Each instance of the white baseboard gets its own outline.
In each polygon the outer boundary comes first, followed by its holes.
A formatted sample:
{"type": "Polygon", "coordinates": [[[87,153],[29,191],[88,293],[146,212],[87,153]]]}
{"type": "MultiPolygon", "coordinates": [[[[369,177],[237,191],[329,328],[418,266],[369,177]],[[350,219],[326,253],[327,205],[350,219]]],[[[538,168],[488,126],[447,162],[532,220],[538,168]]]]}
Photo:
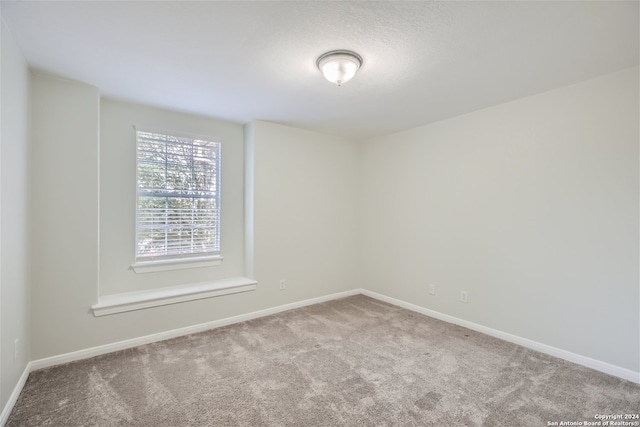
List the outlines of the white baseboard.
{"type": "Polygon", "coordinates": [[[419,306],[381,294],[363,289],[358,290],[364,295],[416,312],[450,323],[465,327],[472,330],[479,332],[543,353],[605,373],[617,377],[640,384],[640,373],[624,368],[574,353],[544,344],[514,335],[490,328],[419,306]]]}
{"type": "Polygon", "coordinates": [[[249,313],[177,329],[167,331],[99,346],[55,356],[37,360],[31,362],[32,370],[36,370],[109,353],[151,343],[200,332],[223,326],[254,319],[302,307],[359,294],[360,290],[356,289],[350,291],[342,292],[282,305],[249,313]]]}
{"type": "Polygon", "coordinates": [[[71,362],[181,336],[192,334],[215,328],[258,318],[311,305],[360,294],[438,319],[450,323],[455,324],[510,342],[618,377],[640,384],[640,373],[540,343],[503,332],[419,306],[381,294],[363,289],[354,289],[347,291],[328,295],[265,309],[245,314],[154,334],[103,345],[29,362],[15,387],[0,416],[0,426],[4,426],[27,380],[29,373],[36,370],[71,362]]]}
{"type": "Polygon", "coordinates": [[[33,370],[30,361],[26,366],[24,370],[12,392],[7,402],[0,415],[0,426],[4,426],[7,421],[12,410],[25,384],[29,374],[33,370]]]}
{"type": "Polygon", "coordinates": [[[328,301],[356,295],[361,293],[359,289],[341,292],[287,304],[240,315],[159,333],[126,340],[41,359],[29,362],[14,389],[0,416],[0,426],[4,426],[27,380],[29,373],[41,369],[71,362],[151,343],[204,331],[215,328],[262,317],[282,312],[328,301]]]}

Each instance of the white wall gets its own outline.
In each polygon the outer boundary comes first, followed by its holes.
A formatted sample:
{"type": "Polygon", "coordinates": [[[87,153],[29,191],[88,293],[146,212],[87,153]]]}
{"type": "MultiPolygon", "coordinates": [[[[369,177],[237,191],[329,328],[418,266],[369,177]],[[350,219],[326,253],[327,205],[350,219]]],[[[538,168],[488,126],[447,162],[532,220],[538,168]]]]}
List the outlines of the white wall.
{"type": "Polygon", "coordinates": [[[243,220],[244,146],[242,125],[203,117],[169,111],[102,98],[100,116],[100,293],[106,295],[167,286],[203,282],[244,275],[244,227],[243,220]],[[200,268],[137,274],[129,268],[135,258],[135,208],[136,192],[135,133],[134,126],[144,129],[162,130],[206,136],[219,139],[222,143],[221,211],[221,255],[225,258],[220,266],[200,268]]]}
{"type": "Polygon", "coordinates": [[[95,332],[88,326],[89,306],[95,302],[98,271],[98,155],[99,109],[98,90],[93,86],[33,73],[32,84],[32,142],[33,146],[32,207],[32,355],[34,359],[53,354],[61,354],[83,345],[83,340],[95,332]]]}
{"type": "Polygon", "coordinates": [[[362,231],[361,251],[362,287],[485,326],[636,371],[640,370],[639,290],[638,263],[639,148],[638,67],[560,89],[370,141],[363,146],[362,231]],[[458,302],[460,290],[468,291],[469,303],[458,302]],[[430,282],[437,286],[437,296],[427,295],[430,282]]]}
{"type": "MultiPolygon", "coordinates": [[[[38,359],[362,287],[499,330],[638,371],[638,317],[638,68],[359,144],[338,138],[265,122],[248,124],[244,131],[253,159],[254,250],[256,291],[94,318],[88,307],[97,302],[99,277],[114,290],[120,285],[107,282],[107,263],[99,249],[110,251],[106,234],[132,232],[130,220],[102,205],[120,189],[125,204],[130,203],[132,186],[111,174],[112,182],[99,182],[99,162],[105,173],[116,166],[130,169],[132,158],[118,156],[139,117],[229,130],[239,139],[239,125],[109,101],[102,101],[105,146],[99,145],[100,101],[97,88],[38,74],[32,79],[33,179],[32,202],[32,359],[38,359]],[[469,291],[469,304],[457,302],[460,289],[469,291]],[[427,283],[437,284],[437,296],[427,296],[427,283]],[[278,291],[278,280],[286,279],[287,290],[278,291]]],[[[232,173],[242,176],[242,167],[232,173]]]]}
{"type": "Polygon", "coordinates": [[[0,86],[1,100],[0,175],[0,204],[1,208],[0,223],[0,299],[1,307],[0,374],[1,383],[0,392],[0,408],[4,407],[12,391],[30,359],[30,342],[31,338],[29,317],[30,299],[29,223],[30,155],[29,132],[29,71],[27,65],[4,22],[0,18],[1,36],[1,82],[0,86]],[[19,339],[17,357],[14,361],[14,339],[19,339]]]}
{"type": "Polygon", "coordinates": [[[255,260],[256,278],[271,306],[353,289],[357,287],[357,265],[355,258],[357,251],[358,200],[359,152],[358,145],[343,139],[266,122],[256,122],[251,126],[254,135],[255,245],[255,260]],[[280,279],[286,280],[287,291],[277,291],[280,279]]]}
{"type": "MultiPolygon", "coordinates": [[[[89,310],[98,298],[98,277],[102,279],[101,288],[116,290],[119,285],[107,282],[123,272],[108,272],[113,265],[114,250],[128,251],[123,242],[134,237],[129,211],[134,183],[115,175],[118,169],[123,176],[131,173],[135,153],[132,146],[128,156],[123,152],[131,140],[132,123],[142,120],[166,124],[160,127],[189,126],[194,133],[215,133],[239,144],[235,149],[242,151],[242,127],[235,124],[107,100],[100,102],[98,91],[91,86],[37,74],[33,80],[34,177],[33,188],[33,360],[243,314],[283,304],[352,289],[357,274],[354,261],[357,193],[357,146],[334,138],[266,123],[252,124],[255,167],[255,275],[259,287],[254,291],[169,305],[95,318],[89,310]],[[287,279],[288,290],[278,291],[279,278],[287,279]],[[98,134],[101,115],[103,140],[100,148],[98,134]],[[108,203],[126,206],[103,206],[108,203]]],[[[241,161],[237,170],[225,170],[242,181],[244,172],[241,161]]],[[[235,207],[236,218],[228,219],[242,222],[242,214],[235,207]]],[[[236,181],[240,203],[244,197],[236,181]]],[[[149,285],[131,282],[135,287],[149,285]]],[[[131,264],[131,258],[120,263],[131,264]]]]}

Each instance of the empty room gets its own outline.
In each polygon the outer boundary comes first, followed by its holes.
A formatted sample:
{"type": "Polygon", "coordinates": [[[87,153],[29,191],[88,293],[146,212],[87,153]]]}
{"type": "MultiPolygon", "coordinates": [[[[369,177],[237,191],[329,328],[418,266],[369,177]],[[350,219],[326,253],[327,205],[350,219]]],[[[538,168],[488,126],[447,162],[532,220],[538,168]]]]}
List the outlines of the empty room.
{"type": "Polygon", "coordinates": [[[640,426],[640,1],[15,1],[1,0],[0,168],[0,426],[640,426]]]}

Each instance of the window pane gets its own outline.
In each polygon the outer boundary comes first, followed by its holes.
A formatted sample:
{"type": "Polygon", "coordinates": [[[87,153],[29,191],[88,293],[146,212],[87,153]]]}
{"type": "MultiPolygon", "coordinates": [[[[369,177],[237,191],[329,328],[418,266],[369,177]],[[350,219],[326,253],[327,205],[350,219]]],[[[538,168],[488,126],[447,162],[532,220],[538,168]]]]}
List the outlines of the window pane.
{"type": "Polygon", "coordinates": [[[220,142],[192,139],[139,131],[137,135],[137,183],[138,195],[136,228],[137,236],[136,257],[161,257],[200,254],[219,253],[220,233],[219,188],[220,142]]]}

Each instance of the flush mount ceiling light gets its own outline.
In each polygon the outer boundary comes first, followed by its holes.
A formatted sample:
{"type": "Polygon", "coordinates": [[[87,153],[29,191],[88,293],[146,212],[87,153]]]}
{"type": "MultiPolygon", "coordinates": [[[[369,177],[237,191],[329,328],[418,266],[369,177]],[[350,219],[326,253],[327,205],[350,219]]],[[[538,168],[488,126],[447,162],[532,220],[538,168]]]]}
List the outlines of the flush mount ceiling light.
{"type": "Polygon", "coordinates": [[[346,50],[334,50],[325,53],[318,58],[316,64],[327,80],[340,86],[350,80],[356,73],[363,63],[362,57],[354,52],[346,50]]]}

